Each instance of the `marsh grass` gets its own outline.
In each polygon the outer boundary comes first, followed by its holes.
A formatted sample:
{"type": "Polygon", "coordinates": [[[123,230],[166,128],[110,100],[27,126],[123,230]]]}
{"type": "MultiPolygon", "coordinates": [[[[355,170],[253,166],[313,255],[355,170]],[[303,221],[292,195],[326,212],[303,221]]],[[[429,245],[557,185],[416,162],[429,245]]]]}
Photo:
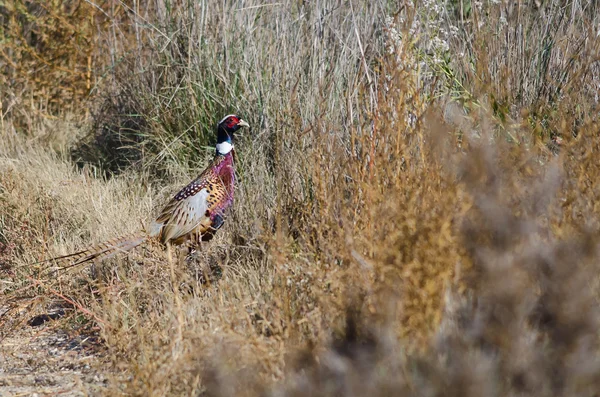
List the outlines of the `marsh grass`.
{"type": "Polygon", "coordinates": [[[88,104],[50,124],[42,119],[24,126],[17,113],[4,113],[0,163],[0,266],[8,310],[0,319],[4,335],[61,300],[69,314],[61,320],[65,330],[94,329],[104,348],[96,367],[111,378],[106,394],[159,395],[449,395],[593,395],[597,387],[597,237],[598,117],[597,17],[591,1],[560,8],[558,2],[522,5],[516,12],[504,4],[448,3],[397,4],[387,3],[238,3],[149,1],[100,5],[111,26],[98,24],[93,32],[96,81],[88,104]],[[225,227],[189,262],[179,255],[178,267],[171,268],[161,247],[150,245],[94,266],[55,273],[51,265],[29,266],[30,262],[75,251],[83,246],[142,229],[166,200],[205,166],[212,155],[215,122],[232,111],[247,119],[253,128],[236,140],[238,182],[236,200],[225,227]],[[560,148],[546,146],[555,135],[565,138],[560,148]]]}

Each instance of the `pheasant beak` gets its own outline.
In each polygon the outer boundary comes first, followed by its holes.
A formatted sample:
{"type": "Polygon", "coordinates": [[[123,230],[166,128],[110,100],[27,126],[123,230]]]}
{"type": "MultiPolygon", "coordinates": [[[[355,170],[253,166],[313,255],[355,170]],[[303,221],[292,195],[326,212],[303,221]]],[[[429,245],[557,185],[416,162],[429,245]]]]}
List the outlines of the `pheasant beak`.
{"type": "Polygon", "coordinates": [[[245,127],[249,128],[250,126],[247,122],[241,119],[240,119],[238,123],[237,122],[237,126],[241,127],[245,127]]]}

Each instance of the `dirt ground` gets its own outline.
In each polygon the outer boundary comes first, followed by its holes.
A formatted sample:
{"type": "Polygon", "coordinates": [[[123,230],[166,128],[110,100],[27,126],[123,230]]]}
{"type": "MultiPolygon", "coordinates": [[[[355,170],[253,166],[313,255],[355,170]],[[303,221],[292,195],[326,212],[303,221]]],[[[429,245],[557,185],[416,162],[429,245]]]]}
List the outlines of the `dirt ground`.
{"type": "Polygon", "coordinates": [[[94,343],[93,338],[84,336],[72,337],[65,332],[57,328],[55,321],[48,321],[34,327],[25,323],[5,335],[0,334],[0,397],[33,396],[91,396],[100,395],[106,386],[106,379],[96,371],[102,361],[96,350],[92,347],[94,343]]]}

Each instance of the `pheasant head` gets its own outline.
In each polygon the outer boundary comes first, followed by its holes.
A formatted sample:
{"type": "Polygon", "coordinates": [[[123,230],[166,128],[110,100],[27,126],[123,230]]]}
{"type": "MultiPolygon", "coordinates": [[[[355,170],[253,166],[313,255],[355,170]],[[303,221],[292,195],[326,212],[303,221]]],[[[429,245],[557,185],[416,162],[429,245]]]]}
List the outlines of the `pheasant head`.
{"type": "Polygon", "coordinates": [[[217,139],[216,150],[217,154],[225,155],[229,153],[233,149],[234,133],[238,130],[243,127],[249,127],[249,124],[235,115],[231,114],[224,117],[219,123],[217,129],[217,139]]]}

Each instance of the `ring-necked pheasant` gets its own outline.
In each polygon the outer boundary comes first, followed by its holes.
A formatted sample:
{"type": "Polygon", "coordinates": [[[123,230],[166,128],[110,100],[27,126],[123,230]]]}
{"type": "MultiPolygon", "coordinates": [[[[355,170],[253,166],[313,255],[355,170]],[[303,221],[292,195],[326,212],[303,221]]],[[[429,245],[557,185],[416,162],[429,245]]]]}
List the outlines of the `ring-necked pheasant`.
{"type": "Polygon", "coordinates": [[[218,123],[216,151],[214,158],[205,170],[195,179],[182,189],[171,199],[158,216],[147,231],[131,235],[116,238],[75,253],[46,260],[42,262],[56,261],[69,264],[64,269],[95,260],[105,259],[119,253],[128,251],[140,245],[150,239],[155,239],[168,247],[172,244],[178,245],[188,242],[195,245],[202,241],[207,241],[211,239],[216,231],[222,226],[226,209],[230,207],[233,200],[235,175],[234,162],[234,133],[242,127],[249,127],[248,123],[233,114],[225,117],[218,123]]]}

